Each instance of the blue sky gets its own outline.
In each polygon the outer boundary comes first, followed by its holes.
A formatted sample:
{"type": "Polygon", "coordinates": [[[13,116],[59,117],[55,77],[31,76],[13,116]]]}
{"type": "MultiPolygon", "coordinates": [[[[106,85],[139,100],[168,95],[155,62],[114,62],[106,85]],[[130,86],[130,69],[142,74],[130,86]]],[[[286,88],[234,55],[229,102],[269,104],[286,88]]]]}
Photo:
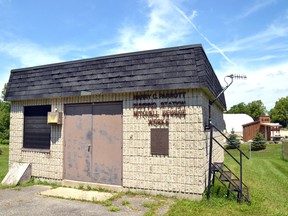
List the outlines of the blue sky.
{"type": "Polygon", "coordinates": [[[90,0],[51,0],[47,1],[31,0],[0,0],[0,89],[8,80],[11,69],[113,54],[134,51],[201,43],[220,81],[224,85],[224,76],[231,74],[247,74],[248,80],[235,80],[233,84],[226,92],[227,107],[243,102],[247,103],[256,100],[262,100],[268,109],[272,108],[277,100],[288,95],[288,0],[205,0],[127,0],[123,1],[109,0],[102,1],[90,0]]]}

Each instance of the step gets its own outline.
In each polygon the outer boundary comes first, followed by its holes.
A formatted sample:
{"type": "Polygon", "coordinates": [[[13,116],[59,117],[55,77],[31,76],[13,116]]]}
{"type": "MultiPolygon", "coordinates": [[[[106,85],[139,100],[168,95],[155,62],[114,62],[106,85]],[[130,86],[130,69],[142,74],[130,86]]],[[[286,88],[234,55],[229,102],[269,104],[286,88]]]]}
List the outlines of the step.
{"type": "MultiPolygon", "coordinates": [[[[240,180],[238,179],[231,179],[230,183],[232,184],[229,185],[229,189],[231,189],[235,191],[238,191],[239,193],[240,189],[240,180]],[[232,186],[233,188],[230,187],[232,186]]],[[[242,184],[242,194],[246,196],[249,196],[249,191],[247,186],[246,188],[246,186],[242,184]]]]}
{"type": "MultiPolygon", "coordinates": [[[[233,191],[238,192],[239,195],[240,189],[240,180],[238,179],[231,179],[229,186],[229,189],[233,191]]],[[[250,203],[251,202],[250,200],[250,196],[248,187],[242,184],[242,201],[243,199],[250,203]]]]}
{"type": "Polygon", "coordinates": [[[220,180],[223,181],[229,181],[229,183],[232,179],[231,180],[232,174],[232,172],[230,171],[223,171],[220,176],[220,180]]]}
{"type": "Polygon", "coordinates": [[[228,182],[230,182],[229,188],[235,191],[239,191],[240,189],[240,180],[238,179],[232,179],[228,182]],[[231,188],[232,185],[233,188],[231,188]]]}
{"type": "Polygon", "coordinates": [[[242,195],[244,195],[247,201],[250,202],[252,202],[250,200],[250,196],[249,191],[247,187],[244,187],[244,189],[242,189],[242,195]]]}
{"type": "Polygon", "coordinates": [[[224,163],[222,162],[214,162],[214,164],[213,162],[211,167],[212,169],[211,170],[212,172],[219,171],[221,172],[223,169],[224,163]]]}

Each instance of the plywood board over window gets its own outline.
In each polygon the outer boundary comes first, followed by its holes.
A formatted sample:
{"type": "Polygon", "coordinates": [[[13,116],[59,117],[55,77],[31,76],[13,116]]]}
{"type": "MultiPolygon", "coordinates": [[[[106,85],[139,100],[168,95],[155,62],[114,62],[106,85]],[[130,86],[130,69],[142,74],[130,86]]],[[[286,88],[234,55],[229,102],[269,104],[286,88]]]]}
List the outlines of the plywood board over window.
{"type": "Polygon", "coordinates": [[[47,113],[51,111],[51,105],[43,105],[39,106],[25,106],[24,109],[24,139],[23,148],[28,149],[50,149],[50,143],[51,129],[50,125],[47,124],[47,113]]]}
{"type": "Polygon", "coordinates": [[[151,154],[154,155],[169,155],[169,130],[166,128],[152,128],[151,131],[151,154]]]}

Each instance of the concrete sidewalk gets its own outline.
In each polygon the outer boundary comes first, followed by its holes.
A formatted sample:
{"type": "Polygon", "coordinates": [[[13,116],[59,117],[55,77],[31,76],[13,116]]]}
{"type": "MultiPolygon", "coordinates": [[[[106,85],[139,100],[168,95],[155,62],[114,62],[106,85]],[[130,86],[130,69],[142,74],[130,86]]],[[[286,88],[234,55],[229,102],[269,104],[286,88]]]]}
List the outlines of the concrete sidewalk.
{"type": "Polygon", "coordinates": [[[72,188],[58,187],[58,188],[46,190],[42,192],[40,192],[41,195],[54,197],[58,197],[67,199],[71,199],[85,201],[105,201],[110,198],[116,194],[111,193],[94,191],[90,191],[80,190],[72,188]]]}

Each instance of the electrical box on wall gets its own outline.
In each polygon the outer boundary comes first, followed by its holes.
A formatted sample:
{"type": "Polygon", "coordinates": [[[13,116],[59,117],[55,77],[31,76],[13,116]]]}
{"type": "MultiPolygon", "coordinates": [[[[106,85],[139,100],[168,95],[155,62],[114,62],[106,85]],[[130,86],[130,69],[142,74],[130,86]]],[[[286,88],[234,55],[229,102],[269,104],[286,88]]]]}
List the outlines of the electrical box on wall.
{"type": "Polygon", "coordinates": [[[47,121],[48,124],[62,124],[62,112],[48,112],[47,121]]]}

